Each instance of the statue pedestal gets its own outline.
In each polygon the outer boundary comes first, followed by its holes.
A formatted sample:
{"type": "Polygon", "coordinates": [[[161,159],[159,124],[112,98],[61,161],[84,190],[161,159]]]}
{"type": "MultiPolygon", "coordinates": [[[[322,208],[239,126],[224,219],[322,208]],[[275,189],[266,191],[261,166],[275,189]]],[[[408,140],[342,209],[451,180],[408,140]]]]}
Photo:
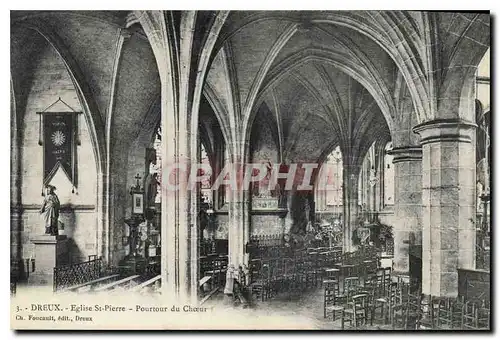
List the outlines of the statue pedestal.
{"type": "Polygon", "coordinates": [[[139,255],[135,256],[128,255],[124,259],[120,261],[118,266],[119,270],[120,276],[125,277],[140,274],[144,274],[146,270],[147,262],[145,258],[139,255]]]}
{"type": "Polygon", "coordinates": [[[50,236],[52,235],[39,235],[31,239],[35,246],[35,271],[30,274],[28,281],[29,285],[42,286],[52,286],[53,284],[54,267],[63,266],[69,264],[68,240],[66,235],[50,236]]]}

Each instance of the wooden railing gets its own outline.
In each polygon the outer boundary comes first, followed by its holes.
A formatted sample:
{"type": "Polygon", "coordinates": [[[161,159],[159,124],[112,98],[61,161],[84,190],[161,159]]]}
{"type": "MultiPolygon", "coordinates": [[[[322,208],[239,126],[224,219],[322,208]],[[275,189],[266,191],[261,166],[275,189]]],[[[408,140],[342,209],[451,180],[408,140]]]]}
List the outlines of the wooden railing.
{"type": "Polygon", "coordinates": [[[257,247],[269,247],[278,246],[282,245],[283,241],[283,234],[272,234],[266,235],[268,234],[264,235],[255,235],[251,236],[251,243],[252,243],[257,247]]]}
{"type": "Polygon", "coordinates": [[[88,261],[54,268],[53,290],[56,291],[69,287],[95,280],[101,277],[102,263],[102,258],[95,258],[88,261]]]}
{"type": "Polygon", "coordinates": [[[131,292],[158,292],[161,285],[161,275],[158,275],[154,277],[132,288],[131,287],[131,292]]]}
{"type": "Polygon", "coordinates": [[[132,275],[127,277],[101,286],[96,288],[93,292],[102,292],[109,291],[117,289],[121,289],[125,290],[130,289],[136,286],[137,286],[137,280],[141,280],[139,275],[132,275]]]}
{"type": "Polygon", "coordinates": [[[85,283],[79,284],[72,286],[70,286],[61,290],[58,290],[58,293],[79,292],[78,293],[91,291],[100,285],[108,284],[108,283],[118,279],[120,275],[116,274],[113,274],[115,275],[105,276],[101,277],[95,280],[89,281],[85,283]]]}

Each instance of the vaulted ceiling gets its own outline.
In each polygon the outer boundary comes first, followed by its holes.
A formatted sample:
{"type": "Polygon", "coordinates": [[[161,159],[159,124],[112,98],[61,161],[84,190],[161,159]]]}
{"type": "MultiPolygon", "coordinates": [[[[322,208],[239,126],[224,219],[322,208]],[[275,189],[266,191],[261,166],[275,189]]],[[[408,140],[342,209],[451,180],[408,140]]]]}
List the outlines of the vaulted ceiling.
{"type": "MultiPolygon", "coordinates": [[[[130,144],[140,133],[140,128],[150,121],[151,108],[160,95],[160,80],[155,57],[147,38],[136,29],[124,30],[127,15],[127,11],[32,11],[16,11],[11,13],[11,73],[18,114],[22,116],[30,85],[31,70],[38,60],[37,55],[42,48],[53,48],[59,54],[66,65],[71,77],[85,104],[92,120],[91,127],[95,127],[97,131],[91,131],[97,141],[103,156],[107,138],[119,161],[120,155],[126,155],[125,151],[130,144]]],[[[102,156],[100,162],[106,161],[102,156]]]]}
{"type": "MultiPolygon", "coordinates": [[[[264,104],[272,116],[282,154],[289,158],[319,157],[339,143],[360,157],[375,138],[396,138],[398,143],[416,142],[411,127],[420,121],[434,117],[441,104],[440,99],[451,95],[459,81],[447,73],[456,65],[476,65],[482,56],[477,47],[486,49],[489,44],[489,16],[475,13],[432,13],[412,11],[379,12],[375,11],[267,11],[232,11],[228,15],[216,40],[203,92],[214,111],[226,140],[234,140],[242,134],[244,140],[249,138],[253,121],[264,104]]],[[[130,27],[131,11],[12,11],[11,75],[17,110],[22,110],[30,80],[30,70],[38,52],[49,43],[62,57],[80,86],[95,121],[105,128],[96,133],[122,145],[118,138],[130,139],[131,128],[145,121],[160,93],[160,79],[154,52],[139,24],[130,27]]],[[[213,12],[199,12],[200,25],[213,16],[213,12]]],[[[178,22],[180,13],[173,13],[178,22]]]]}
{"type": "MultiPolygon", "coordinates": [[[[364,151],[377,138],[393,138],[394,145],[414,145],[418,138],[410,129],[420,122],[435,118],[442,109],[448,110],[449,104],[441,99],[458,98],[468,98],[470,94],[457,92],[463,81],[457,78],[463,76],[460,72],[450,74],[449,69],[461,65],[477,65],[489,41],[489,21],[487,15],[476,13],[447,13],[408,11],[297,11],[293,12],[279,11],[236,11],[229,14],[215,44],[212,68],[206,78],[213,94],[219,94],[226,106],[225,110],[233,113],[228,120],[227,125],[244,134],[246,140],[257,112],[271,112],[276,125],[277,136],[284,156],[294,158],[315,157],[336,144],[342,145],[357,157],[362,157],[364,151]],[[311,146],[305,149],[306,142],[311,146]]],[[[466,109],[459,113],[465,119],[472,119],[466,109]]]]}
{"type": "Polygon", "coordinates": [[[240,121],[241,127],[245,130],[245,122],[250,125],[262,105],[266,105],[273,117],[271,121],[275,123],[281,150],[285,159],[296,161],[316,161],[328,150],[338,145],[354,144],[349,152],[362,152],[381,135],[390,140],[389,128],[392,124],[395,109],[392,96],[398,71],[396,65],[387,53],[374,42],[361,34],[347,28],[312,21],[311,13],[300,15],[276,12],[263,16],[261,12],[235,12],[230,15],[216,45],[219,49],[207,78],[208,85],[221,95],[224,103],[229,103],[230,111],[234,111],[240,121]],[[227,85],[238,95],[228,96],[227,85]]]}

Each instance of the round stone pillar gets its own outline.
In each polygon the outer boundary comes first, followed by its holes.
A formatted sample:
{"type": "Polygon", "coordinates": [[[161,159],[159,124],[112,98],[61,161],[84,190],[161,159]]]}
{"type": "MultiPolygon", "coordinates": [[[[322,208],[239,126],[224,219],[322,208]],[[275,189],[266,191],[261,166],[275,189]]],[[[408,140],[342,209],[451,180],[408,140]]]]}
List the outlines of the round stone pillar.
{"type": "Polygon", "coordinates": [[[422,292],[427,295],[456,297],[458,293],[458,268],[473,269],[475,265],[475,182],[476,177],[475,144],[475,124],[458,119],[441,119],[427,122],[416,126],[413,131],[421,136],[422,154],[422,203],[423,207],[422,218],[422,282],[422,292]]]}
{"type": "Polygon", "coordinates": [[[233,180],[237,187],[231,187],[229,202],[229,215],[228,244],[228,253],[229,266],[233,266],[236,270],[241,266],[248,266],[249,257],[246,251],[246,244],[250,241],[251,223],[251,208],[250,204],[251,200],[249,187],[245,187],[245,183],[243,183],[245,172],[250,161],[250,150],[248,142],[238,141],[228,144],[229,149],[232,154],[233,163],[232,174],[237,177],[233,180]]]}
{"type": "Polygon", "coordinates": [[[422,229],[421,225],[422,203],[422,151],[421,147],[409,146],[394,148],[388,153],[394,156],[393,160],[395,176],[395,203],[394,210],[395,220],[393,228],[394,242],[394,272],[399,274],[410,275],[410,245],[418,246],[422,244],[422,229]]]}
{"type": "Polygon", "coordinates": [[[358,219],[358,181],[360,168],[345,166],[343,174],[344,178],[343,183],[344,187],[343,192],[343,252],[351,252],[355,250],[355,246],[352,241],[353,233],[356,232],[358,219]]]}

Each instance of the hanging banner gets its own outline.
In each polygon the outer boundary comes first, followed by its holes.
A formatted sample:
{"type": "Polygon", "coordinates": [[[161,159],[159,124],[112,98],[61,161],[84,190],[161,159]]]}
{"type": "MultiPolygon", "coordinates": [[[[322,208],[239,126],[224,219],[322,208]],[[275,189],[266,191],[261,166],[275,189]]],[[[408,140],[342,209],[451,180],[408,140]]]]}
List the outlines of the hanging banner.
{"type": "Polygon", "coordinates": [[[76,140],[75,136],[77,112],[46,112],[41,114],[43,115],[43,134],[44,156],[44,185],[48,184],[57,171],[59,167],[63,170],[74,187],[76,187],[77,182],[76,177],[76,140]]]}

